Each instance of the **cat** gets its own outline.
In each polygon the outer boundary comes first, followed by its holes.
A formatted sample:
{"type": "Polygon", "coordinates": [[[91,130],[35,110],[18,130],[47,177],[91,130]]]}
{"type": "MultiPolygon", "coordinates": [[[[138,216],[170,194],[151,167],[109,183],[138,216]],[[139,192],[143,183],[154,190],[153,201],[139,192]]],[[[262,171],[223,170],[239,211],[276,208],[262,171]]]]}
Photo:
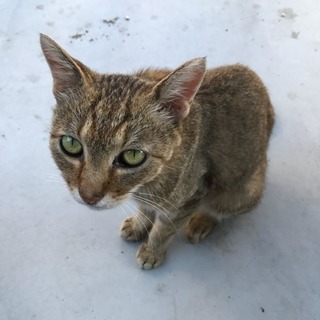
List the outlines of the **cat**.
{"type": "Polygon", "coordinates": [[[140,207],[137,214],[124,220],[120,230],[121,238],[132,241],[144,240],[138,249],[136,257],[138,265],[145,270],[157,267],[163,262],[169,242],[179,227],[185,224],[187,237],[191,243],[196,243],[206,237],[220,220],[252,210],[259,204],[263,193],[267,166],[267,149],[274,122],[274,111],[266,88],[258,76],[250,69],[241,65],[229,65],[206,70],[206,58],[197,58],[186,62],[175,70],[148,68],[129,75],[119,74],[99,74],[91,70],[79,61],[73,58],[48,36],[40,35],[40,43],[53,77],[53,91],[56,101],[53,115],[50,139],[50,148],[53,157],[75,199],[95,209],[112,208],[132,197],[140,207]]]}

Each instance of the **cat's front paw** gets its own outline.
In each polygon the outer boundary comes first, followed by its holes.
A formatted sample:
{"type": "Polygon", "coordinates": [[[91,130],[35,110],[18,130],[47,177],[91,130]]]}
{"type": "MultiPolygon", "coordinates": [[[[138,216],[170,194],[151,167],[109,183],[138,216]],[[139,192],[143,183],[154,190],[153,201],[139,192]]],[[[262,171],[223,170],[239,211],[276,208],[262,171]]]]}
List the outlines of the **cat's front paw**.
{"type": "Polygon", "coordinates": [[[146,235],[147,231],[141,225],[137,220],[138,220],[136,216],[132,216],[124,220],[121,226],[120,231],[120,236],[124,239],[130,241],[139,241],[143,239],[146,235]]]}
{"type": "Polygon", "coordinates": [[[150,269],[158,267],[163,261],[165,256],[165,252],[160,253],[156,253],[146,244],[148,243],[143,243],[139,248],[136,256],[138,265],[143,269],[150,269]]]}

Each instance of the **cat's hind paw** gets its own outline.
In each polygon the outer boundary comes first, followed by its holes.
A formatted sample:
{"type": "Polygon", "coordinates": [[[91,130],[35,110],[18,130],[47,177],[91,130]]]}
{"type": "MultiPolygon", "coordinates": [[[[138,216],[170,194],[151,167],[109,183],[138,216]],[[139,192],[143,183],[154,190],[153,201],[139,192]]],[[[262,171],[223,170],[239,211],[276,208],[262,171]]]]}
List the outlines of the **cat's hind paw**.
{"type": "Polygon", "coordinates": [[[211,231],[213,228],[217,223],[214,219],[206,215],[205,215],[198,213],[194,213],[188,222],[186,228],[186,234],[189,241],[189,242],[193,244],[198,243],[203,239],[208,236],[211,231]]]}
{"type": "Polygon", "coordinates": [[[137,262],[141,269],[152,269],[157,267],[162,264],[163,261],[165,257],[165,252],[160,253],[156,253],[146,244],[148,243],[143,243],[139,248],[137,252],[136,259],[137,257],[137,262]]]}

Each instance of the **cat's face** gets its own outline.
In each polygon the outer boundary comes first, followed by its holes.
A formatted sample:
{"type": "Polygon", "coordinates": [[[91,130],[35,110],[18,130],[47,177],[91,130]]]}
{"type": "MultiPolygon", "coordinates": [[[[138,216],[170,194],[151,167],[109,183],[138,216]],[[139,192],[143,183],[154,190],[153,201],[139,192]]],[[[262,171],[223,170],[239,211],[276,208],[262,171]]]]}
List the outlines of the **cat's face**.
{"type": "Polygon", "coordinates": [[[78,61],[72,58],[52,40],[45,36],[41,36],[41,45],[54,79],[54,92],[57,102],[54,113],[51,131],[50,148],[54,159],[75,199],[97,208],[113,208],[129,197],[132,192],[157,178],[170,160],[181,140],[181,123],[189,112],[189,102],[195,94],[202,80],[204,72],[204,59],[196,59],[186,64],[159,82],[148,81],[136,76],[122,75],[100,75],[90,70],[78,61]]]}
{"type": "Polygon", "coordinates": [[[75,199],[93,205],[98,208],[110,208],[115,206],[125,199],[136,189],[154,179],[170,159],[174,149],[179,143],[179,135],[176,126],[165,114],[161,115],[155,108],[155,103],[152,99],[152,87],[134,77],[113,75],[109,76],[100,76],[96,75],[89,88],[83,87],[82,92],[60,100],[55,108],[53,122],[51,130],[51,140],[50,145],[52,154],[65,179],[75,199]]]}

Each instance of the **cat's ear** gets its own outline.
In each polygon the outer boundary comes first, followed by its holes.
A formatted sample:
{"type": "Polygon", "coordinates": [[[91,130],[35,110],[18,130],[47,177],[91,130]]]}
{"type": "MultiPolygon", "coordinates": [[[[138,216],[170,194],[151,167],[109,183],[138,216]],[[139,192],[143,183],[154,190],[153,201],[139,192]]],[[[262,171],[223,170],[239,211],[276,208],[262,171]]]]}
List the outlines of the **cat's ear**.
{"type": "Polygon", "coordinates": [[[169,112],[176,122],[178,122],[186,117],[189,113],[190,109],[190,105],[200,86],[204,77],[206,66],[206,58],[197,58],[187,62],[160,81],[155,88],[156,97],[160,103],[161,109],[169,112]]]}
{"type": "Polygon", "coordinates": [[[42,50],[49,66],[51,70],[52,75],[54,82],[53,91],[57,98],[60,94],[66,94],[72,90],[82,85],[85,80],[89,77],[90,70],[86,67],[80,62],[74,59],[65,51],[54,41],[46,35],[40,34],[40,42],[42,50]]]}

